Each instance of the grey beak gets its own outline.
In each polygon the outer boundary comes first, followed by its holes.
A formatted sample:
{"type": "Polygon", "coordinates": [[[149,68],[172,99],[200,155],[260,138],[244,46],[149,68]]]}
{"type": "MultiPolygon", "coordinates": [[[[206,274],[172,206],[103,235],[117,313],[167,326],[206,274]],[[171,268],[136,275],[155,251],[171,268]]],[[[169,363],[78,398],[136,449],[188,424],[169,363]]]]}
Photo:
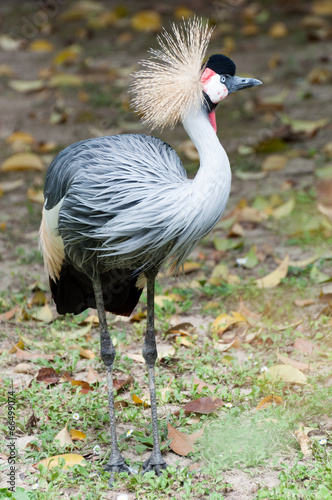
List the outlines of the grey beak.
{"type": "Polygon", "coordinates": [[[229,94],[239,90],[257,86],[263,84],[260,80],[252,78],[246,78],[235,76],[228,76],[226,79],[225,85],[226,85],[229,94]]]}

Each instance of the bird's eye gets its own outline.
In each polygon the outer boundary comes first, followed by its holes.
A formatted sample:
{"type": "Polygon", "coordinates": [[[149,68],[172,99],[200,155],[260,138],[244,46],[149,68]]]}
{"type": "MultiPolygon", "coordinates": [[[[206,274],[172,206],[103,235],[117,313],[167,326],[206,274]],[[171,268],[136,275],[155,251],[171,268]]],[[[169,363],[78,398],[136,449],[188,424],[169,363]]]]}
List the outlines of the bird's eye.
{"type": "Polygon", "coordinates": [[[222,75],[221,74],[220,81],[221,83],[225,83],[226,81],[226,77],[222,75]]]}

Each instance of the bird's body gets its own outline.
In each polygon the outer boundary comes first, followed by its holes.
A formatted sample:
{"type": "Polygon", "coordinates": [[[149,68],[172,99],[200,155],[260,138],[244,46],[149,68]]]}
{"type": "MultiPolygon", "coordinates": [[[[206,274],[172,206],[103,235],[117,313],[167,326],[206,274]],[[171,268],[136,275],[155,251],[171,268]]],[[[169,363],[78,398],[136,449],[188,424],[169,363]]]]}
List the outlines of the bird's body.
{"type": "MultiPolygon", "coordinates": [[[[203,183],[201,178],[188,179],[185,169],[175,151],[168,145],[156,137],[136,134],[102,137],[79,142],[68,147],[57,156],[48,169],[45,184],[45,203],[41,238],[46,263],[49,270],[53,295],[60,313],[79,313],[87,307],[95,307],[91,280],[85,277],[99,274],[103,277],[105,294],[112,292],[112,300],[105,301],[106,310],[119,314],[130,314],[138,301],[142,288],[144,271],[152,267],[159,269],[163,263],[181,265],[202,237],[212,229],[224,210],[229,194],[231,177],[224,153],[218,156],[219,162],[207,158],[205,168],[213,169],[213,175],[205,176],[208,182],[203,183]],[[51,257],[57,253],[58,257],[56,262],[51,257]]],[[[191,127],[198,136],[203,137],[198,127],[193,127],[195,119],[190,118],[191,127]]],[[[201,144],[211,144],[204,139],[201,144]]]]}
{"type": "Polygon", "coordinates": [[[142,62],[144,69],[135,74],[132,88],[135,108],[143,115],[143,121],[154,127],[173,126],[179,119],[198,150],[200,161],[199,169],[194,179],[189,179],[179,157],[171,147],[156,137],[143,135],[119,135],[86,140],[68,147],[58,155],[49,167],[45,184],[45,203],[40,233],[40,240],[46,266],[50,277],[51,289],[59,313],[78,313],[89,307],[97,307],[100,322],[101,356],[107,369],[108,392],[111,438],[111,454],[107,467],[111,472],[130,471],[119,451],[116,437],[112,374],[115,350],[108,332],[105,310],[129,316],[138,301],[146,280],[147,284],[147,328],[142,352],[148,369],[153,431],[153,452],[142,468],[158,473],[167,466],[160,452],[154,373],[154,366],[157,356],[154,326],[154,287],[156,274],[163,264],[180,267],[201,238],[211,231],[225,209],[231,186],[231,172],[227,156],[216,134],[215,107],[231,92],[261,84],[258,80],[236,77],[234,62],[222,55],[213,55],[203,64],[204,55],[212,32],[196,18],[178,28],[173,25],[173,37],[165,31],[159,40],[160,50],[152,52],[152,58],[142,62]]]}

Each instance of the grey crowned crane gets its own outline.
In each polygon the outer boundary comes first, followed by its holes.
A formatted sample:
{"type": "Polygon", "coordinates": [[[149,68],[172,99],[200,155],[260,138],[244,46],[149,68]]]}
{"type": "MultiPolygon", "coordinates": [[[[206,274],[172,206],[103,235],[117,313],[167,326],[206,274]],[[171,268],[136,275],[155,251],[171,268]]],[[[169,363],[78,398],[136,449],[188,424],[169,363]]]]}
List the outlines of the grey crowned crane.
{"type": "Polygon", "coordinates": [[[216,134],[215,107],[232,92],[262,84],[259,80],[235,76],[235,63],[225,55],[213,55],[204,62],[205,55],[212,30],[198,18],[172,26],[172,33],[164,31],[158,39],[160,49],[151,51],[150,58],[141,62],[142,68],[133,75],[133,105],[142,116],[143,122],[152,128],[172,126],[181,121],[187,133],[197,148],[200,159],[200,167],[194,179],[189,179],[177,153],[167,144],[153,136],[128,134],[95,138],[79,142],[64,149],[49,166],[45,183],[45,202],[40,232],[40,242],[54,300],[59,314],[72,313],[77,314],[90,307],[97,308],[100,324],[101,357],[107,369],[108,398],[110,419],[111,453],[106,469],[112,473],[131,470],[120,453],[116,437],[112,374],[115,351],[107,326],[105,311],[127,316],[131,314],[147,282],[147,326],[143,348],[148,373],[152,415],[153,447],[151,455],[143,465],[143,471],[154,470],[158,475],[167,465],[160,451],[157,416],[154,367],[157,356],[154,323],[154,291],[156,274],[163,264],[179,268],[196,245],[215,225],[223,213],[229,196],[231,184],[231,172],[228,158],[216,134]]]}

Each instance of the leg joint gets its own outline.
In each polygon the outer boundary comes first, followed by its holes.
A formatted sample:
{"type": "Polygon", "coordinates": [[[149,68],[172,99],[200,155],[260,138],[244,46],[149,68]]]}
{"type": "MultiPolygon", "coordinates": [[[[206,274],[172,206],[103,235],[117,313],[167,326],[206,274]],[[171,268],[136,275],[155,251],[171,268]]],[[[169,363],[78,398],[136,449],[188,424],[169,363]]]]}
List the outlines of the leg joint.
{"type": "Polygon", "coordinates": [[[145,360],[145,361],[148,366],[152,366],[155,364],[157,357],[157,353],[156,344],[152,345],[144,343],[142,351],[142,354],[145,360]]]}

